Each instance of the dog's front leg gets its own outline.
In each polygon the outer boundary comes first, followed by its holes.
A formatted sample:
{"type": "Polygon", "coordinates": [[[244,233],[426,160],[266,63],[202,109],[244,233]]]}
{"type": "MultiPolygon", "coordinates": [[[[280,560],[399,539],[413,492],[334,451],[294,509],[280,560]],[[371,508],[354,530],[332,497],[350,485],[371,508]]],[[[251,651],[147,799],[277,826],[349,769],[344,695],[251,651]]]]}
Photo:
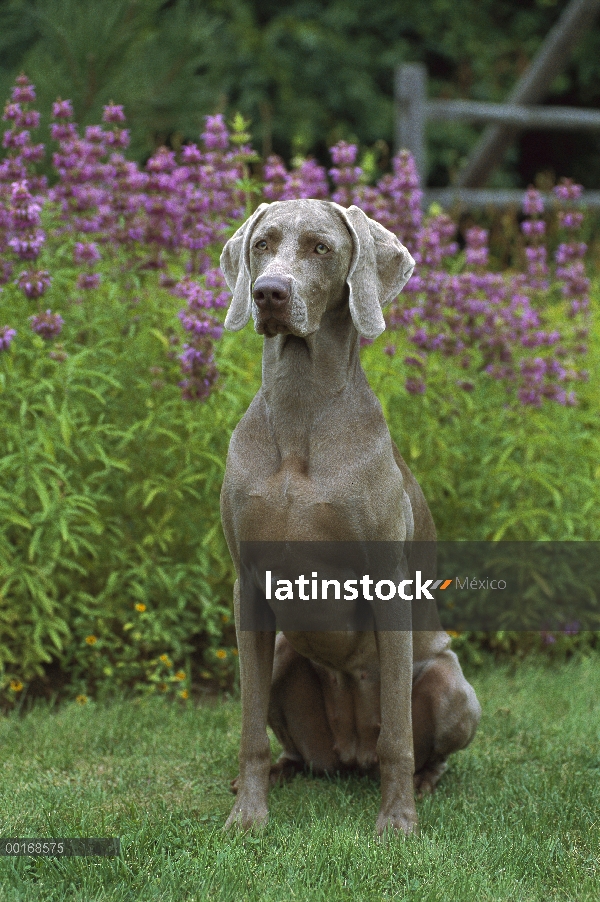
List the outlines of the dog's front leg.
{"type": "Polygon", "coordinates": [[[234,601],[239,658],[242,713],[242,723],[239,759],[240,770],[236,801],[226,822],[225,829],[237,824],[244,829],[265,824],[268,818],[267,800],[271,759],[270,744],[267,733],[267,719],[274,658],[275,632],[259,631],[244,631],[240,630],[239,605],[239,583],[235,582],[234,601]]]}
{"type": "Polygon", "coordinates": [[[411,705],[412,683],[412,631],[376,631],[376,637],[379,656],[381,687],[381,728],[377,745],[377,754],[380,765],[382,802],[376,826],[379,836],[388,829],[401,830],[407,835],[416,831],[417,823],[413,784],[414,766],[414,754],[411,705]]]}

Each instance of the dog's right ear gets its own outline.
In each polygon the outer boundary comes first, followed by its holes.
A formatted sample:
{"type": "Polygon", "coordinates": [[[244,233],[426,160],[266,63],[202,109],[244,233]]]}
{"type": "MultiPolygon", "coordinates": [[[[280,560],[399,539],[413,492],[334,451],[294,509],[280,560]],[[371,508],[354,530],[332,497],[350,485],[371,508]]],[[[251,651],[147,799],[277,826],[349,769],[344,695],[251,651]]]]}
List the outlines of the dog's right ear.
{"type": "Polygon", "coordinates": [[[256,210],[226,243],[220,258],[220,266],[228,286],[233,293],[233,297],[224,324],[226,328],[232,331],[239,331],[249,322],[251,311],[251,281],[249,251],[249,242],[253,229],[270,205],[262,202],[256,210]]]}

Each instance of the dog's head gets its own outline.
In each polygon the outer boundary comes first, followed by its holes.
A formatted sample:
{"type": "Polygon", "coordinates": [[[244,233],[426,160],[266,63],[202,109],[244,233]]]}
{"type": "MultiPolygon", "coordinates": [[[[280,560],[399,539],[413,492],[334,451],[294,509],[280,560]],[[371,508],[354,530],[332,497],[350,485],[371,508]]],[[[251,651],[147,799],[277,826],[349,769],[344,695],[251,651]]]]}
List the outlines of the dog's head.
{"type": "Polygon", "coordinates": [[[291,334],[304,338],[317,330],[324,312],[348,301],[354,325],[359,333],[373,339],[386,329],[381,309],[396,297],[413,273],[414,261],[409,252],[394,235],[355,206],[346,209],[332,202],[304,199],[262,204],[228,241],[221,256],[220,264],[233,297],[225,322],[225,327],[235,332],[244,327],[252,314],[256,331],[269,337],[279,334],[291,334]]]}

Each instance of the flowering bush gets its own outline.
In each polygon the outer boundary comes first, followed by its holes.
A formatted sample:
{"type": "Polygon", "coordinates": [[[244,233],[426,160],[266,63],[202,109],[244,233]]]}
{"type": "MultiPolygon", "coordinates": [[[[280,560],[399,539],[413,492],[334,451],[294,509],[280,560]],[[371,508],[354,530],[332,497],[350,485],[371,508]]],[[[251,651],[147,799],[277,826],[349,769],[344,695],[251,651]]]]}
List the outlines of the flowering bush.
{"type": "Polygon", "coordinates": [[[525,199],[523,268],[490,273],[487,232],[473,227],[460,250],[453,222],[439,210],[424,217],[414,163],[405,151],[393,160],[393,171],[373,186],[364,183],[355,146],[341,142],[333,150],[330,171],[307,159],[290,170],[275,156],[266,161],[262,186],[250,172],[256,160],[240,116],[229,133],[221,116],[208,117],[200,144],[184,146],[180,155],[161,147],[142,168],[126,158],[128,135],[121,106],[106,106],[102,125],[78,131],[69,100],[53,104],[53,173],[48,182],[35,171],[46,150],[31,137],[39,122],[33,86],[21,76],[5,109],[4,158],[0,164],[0,677],[5,700],[14,701],[52,663],[59,667],[72,692],[84,698],[104,687],[138,685],[187,693],[192,679],[225,685],[233,672],[233,628],[230,618],[231,566],[219,523],[218,496],[229,437],[260,379],[260,340],[249,331],[233,338],[222,334],[223,313],[229,297],[217,260],[223,243],[259,200],[317,197],[359,206],[401,238],[418,261],[415,274],[387,315],[390,332],[362,353],[400,445],[431,498],[441,538],[594,538],[597,532],[589,513],[597,452],[586,419],[592,391],[581,364],[591,340],[585,246],[577,237],[582,215],[571,206],[581,189],[567,181],[558,186],[560,240],[550,266],[541,198],[531,189],[525,199]],[[564,461],[547,450],[556,423],[565,449],[571,440],[579,469],[573,497],[563,493],[564,461]],[[457,498],[468,452],[484,461],[467,497],[457,498]],[[546,502],[561,509],[551,524],[540,511],[546,502]],[[515,482],[525,460],[528,481],[515,482]],[[465,419],[474,431],[465,445],[465,419]],[[489,424],[505,432],[500,443],[489,424]]]}
{"type": "MultiPolygon", "coordinates": [[[[186,259],[186,277],[170,285],[174,294],[188,302],[179,317],[188,335],[180,356],[183,398],[204,400],[217,380],[212,346],[223,330],[214,314],[229,298],[214,259],[231,222],[239,221],[247,210],[250,188],[247,165],[255,159],[239,117],[237,131],[230,137],[221,116],[207,117],[202,149],[194,144],[183,147],[179,162],[174,152],[160,147],[142,170],[123,156],[129,140],[122,107],[112,104],[104,108],[104,126],[88,126],[80,137],[69,101],[56,101],[51,135],[59,147],[52,157],[58,180],[51,189],[31,169],[44,155],[44,144],[32,144],[30,130],[39,126],[39,113],[30,107],[36,91],[21,75],[3,117],[10,124],[2,142],[8,153],[0,171],[0,250],[12,252],[3,263],[2,281],[12,278],[15,260],[30,264],[14,281],[29,300],[38,300],[38,314],[31,316],[31,328],[49,340],[60,333],[65,320],[40,305],[53,280],[48,270],[35,266],[47,237],[41,225],[42,206],[49,203],[59,210],[49,239],[86,234],[94,241],[75,241],[73,262],[81,267],[76,286],[84,292],[98,288],[101,275],[92,268],[101,258],[100,246],[109,259],[123,251],[146,267],[164,271],[170,259],[186,259]]],[[[550,282],[541,195],[531,188],[524,200],[525,271],[505,273],[488,272],[487,231],[477,227],[467,231],[465,253],[459,254],[453,222],[441,212],[423,218],[415,163],[405,150],[393,160],[393,171],[374,186],[362,184],[356,146],[341,142],[331,150],[334,165],[329,171],[307,159],[290,172],[275,155],[265,162],[263,195],[270,201],[302,197],[328,198],[343,205],[356,204],[399,236],[416,258],[417,270],[387,318],[390,328],[401,331],[415,350],[403,359],[409,371],[404,384],[409,394],[425,393],[427,361],[432,354],[458,357],[465,372],[483,372],[502,383],[524,404],[539,406],[544,398],[570,405],[577,401],[573,384],[588,377],[577,361],[586,349],[589,282],[584,268],[585,244],[576,240],[583,214],[566,208],[558,216],[565,237],[555,252],[556,278],[550,282]],[[548,304],[554,309],[562,298],[567,312],[560,329],[546,327],[548,304]]],[[[580,196],[582,188],[566,180],[554,190],[559,200],[567,204],[580,196]]],[[[462,378],[455,383],[460,389],[472,390],[472,379],[462,378]]],[[[397,346],[390,342],[386,352],[394,355],[397,346]]]]}

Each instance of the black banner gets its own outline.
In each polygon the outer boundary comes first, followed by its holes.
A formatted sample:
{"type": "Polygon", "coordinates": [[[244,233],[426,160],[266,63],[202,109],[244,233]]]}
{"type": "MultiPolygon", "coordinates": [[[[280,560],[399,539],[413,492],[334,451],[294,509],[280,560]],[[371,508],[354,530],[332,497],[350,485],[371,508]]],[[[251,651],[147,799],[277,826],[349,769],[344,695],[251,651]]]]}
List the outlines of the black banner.
{"type": "Polygon", "coordinates": [[[600,542],[242,542],[240,584],[242,630],[330,631],[381,630],[510,630],[561,631],[600,630],[600,542]]]}

